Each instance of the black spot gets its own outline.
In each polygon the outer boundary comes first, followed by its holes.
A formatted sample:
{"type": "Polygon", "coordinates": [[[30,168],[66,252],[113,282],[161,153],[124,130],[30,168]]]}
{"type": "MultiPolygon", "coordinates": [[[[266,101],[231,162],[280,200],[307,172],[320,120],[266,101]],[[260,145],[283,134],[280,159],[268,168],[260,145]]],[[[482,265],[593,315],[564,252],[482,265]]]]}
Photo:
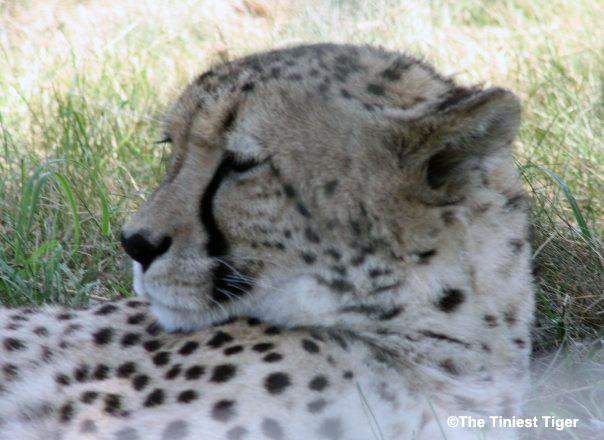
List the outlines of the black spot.
{"type": "Polygon", "coordinates": [[[267,354],[263,359],[263,361],[270,363],[272,363],[280,361],[284,357],[279,353],[274,352],[267,354]]]}
{"type": "Polygon", "coordinates": [[[392,65],[385,69],[381,74],[381,76],[388,80],[392,81],[396,81],[400,80],[403,71],[407,69],[411,64],[409,61],[402,58],[399,58],[392,63],[392,65]]]}
{"type": "Polygon", "coordinates": [[[248,92],[254,90],[255,86],[255,84],[251,82],[248,82],[242,85],[241,89],[244,92],[248,92]]]}
{"type": "Polygon", "coordinates": [[[235,409],[234,411],[235,402],[232,400],[221,400],[216,402],[212,408],[211,413],[212,418],[218,421],[223,422],[227,422],[235,416],[235,409]]]}
{"type": "Polygon", "coordinates": [[[355,376],[354,375],[352,371],[347,371],[343,373],[343,378],[350,380],[351,379],[355,376]]]}
{"type": "Polygon", "coordinates": [[[86,404],[90,404],[95,401],[98,396],[98,392],[92,391],[84,391],[80,396],[80,400],[81,402],[86,404]]]}
{"type": "Polygon", "coordinates": [[[361,254],[354,257],[350,260],[350,264],[355,267],[357,267],[364,263],[366,256],[367,255],[361,254]]]}
{"type": "Polygon", "coordinates": [[[525,340],[518,338],[514,338],[516,339],[513,339],[514,344],[518,346],[520,348],[524,348],[526,345],[526,341],[523,341],[525,340]]]}
{"type": "Polygon", "coordinates": [[[162,328],[160,324],[156,321],[148,325],[145,330],[147,334],[151,335],[152,336],[156,336],[162,332],[162,328]]]}
{"type": "Polygon", "coordinates": [[[371,83],[367,85],[367,92],[368,92],[375,95],[384,95],[385,91],[385,90],[384,86],[377,84],[371,84],[371,83]]]}
{"type": "Polygon", "coordinates": [[[321,240],[319,236],[312,228],[308,227],[305,230],[305,235],[308,241],[312,242],[313,243],[320,243],[321,240]]]}
{"type": "Polygon", "coordinates": [[[158,366],[162,366],[168,364],[170,360],[170,353],[166,351],[162,351],[154,355],[152,358],[154,365],[158,366]]]}
{"type": "Polygon", "coordinates": [[[303,216],[307,218],[311,217],[310,216],[310,213],[304,204],[300,203],[297,203],[296,206],[296,210],[303,216]]]}
{"type": "Polygon", "coordinates": [[[318,345],[314,342],[308,339],[303,339],[301,343],[303,349],[307,351],[308,353],[315,354],[320,352],[320,349],[318,345]]]}
{"type": "Polygon", "coordinates": [[[87,380],[88,378],[89,371],[89,367],[85,364],[80,366],[74,370],[74,379],[79,382],[83,382],[87,380]]]}
{"type": "Polygon", "coordinates": [[[418,263],[421,264],[428,264],[429,260],[438,253],[436,249],[432,249],[425,251],[419,252],[416,254],[419,260],[418,263]]]}
{"type": "Polygon", "coordinates": [[[105,396],[104,402],[105,404],[104,411],[111,415],[117,415],[119,410],[121,407],[121,399],[119,395],[110,393],[105,396]]]}
{"type": "Polygon", "coordinates": [[[127,323],[133,325],[137,325],[145,321],[146,317],[147,316],[143,313],[136,313],[138,314],[130,315],[128,318],[127,323]]]}
{"type": "Polygon", "coordinates": [[[275,395],[283,393],[287,387],[291,385],[290,377],[284,373],[278,372],[271,374],[265,378],[264,385],[268,392],[275,395]]]}
{"type": "Polygon", "coordinates": [[[12,364],[5,364],[2,369],[3,372],[7,380],[12,380],[16,378],[18,374],[18,368],[16,365],[12,364]]]}
{"type": "Polygon", "coordinates": [[[188,380],[196,380],[200,378],[205,372],[205,367],[201,365],[194,365],[187,369],[185,373],[185,378],[188,380]]]}
{"type": "Polygon", "coordinates": [[[166,373],[164,377],[168,380],[171,380],[177,377],[180,373],[182,369],[182,365],[180,364],[174,364],[166,373]]]}
{"type": "Polygon", "coordinates": [[[324,390],[327,386],[328,382],[325,376],[321,375],[317,375],[319,376],[316,376],[310,381],[308,385],[309,389],[313,390],[314,391],[320,391],[324,390]]]}
{"type": "Polygon", "coordinates": [[[300,252],[300,256],[305,263],[309,264],[309,265],[314,263],[315,262],[317,258],[315,254],[310,252],[300,252]]]}
{"type": "Polygon", "coordinates": [[[524,241],[520,239],[513,239],[508,242],[510,247],[511,247],[512,251],[515,255],[517,255],[521,252],[524,245],[524,241]]]}
{"type": "Polygon", "coordinates": [[[75,315],[69,312],[63,312],[57,315],[57,319],[62,320],[69,320],[75,317],[75,315]]]}
{"type": "Polygon", "coordinates": [[[99,364],[94,370],[92,375],[95,380],[104,380],[108,378],[110,369],[107,365],[103,364],[99,364]]]}
{"type": "Polygon", "coordinates": [[[225,132],[229,130],[233,124],[235,120],[236,112],[234,111],[230,111],[224,119],[222,125],[222,130],[225,132]]]}
{"type": "Polygon", "coordinates": [[[68,402],[60,408],[59,413],[59,418],[60,422],[65,423],[66,423],[70,422],[73,418],[75,414],[75,410],[73,402],[68,402]]]}
{"type": "Polygon", "coordinates": [[[146,351],[151,352],[158,350],[161,346],[162,344],[157,340],[153,339],[147,341],[143,343],[143,347],[144,347],[146,351]]]}
{"type": "Polygon", "coordinates": [[[133,388],[138,391],[140,391],[144,389],[147,385],[148,384],[150,379],[147,375],[143,374],[139,374],[134,377],[132,381],[133,388]]]}
{"type": "Polygon", "coordinates": [[[509,210],[514,210],[525,209],[527,205],[527,199],[524,193],[518,193],[510,196],[506,201],[505,208],[509,210]]]}
{"type": "Polygon", "coordinates": [[[261,324],[261,321],[255,318],[247,318],[246,323],[247,321],[248,326],[257,326],[261,324]]]}
{"type": "Polygon", "coordinates": [[[223,383],[228,381],[234,377],[236,373],[236,366],[231,364],[222,364],[214,367],[210,381],[216,383],[223,383]]]}
{"type": "Polygon", "coordinates": [[[445,359],[439,364],[442,369],[451,375],[455,376],[459,375],[459,370],[457,366],[453,360],[451,359],[445,359]]]}
{"type": "Polygon", "coordinates": [[[282,440],[284,437],[283,430],[279,423],[275,420],[271,418],[265,418],[262,422],[262,431],[265,436],[270,439],[275,440],[282,440]]]}
{"type": "Polygon", "coordinates": [[[190,354],[194,352],[199,347],[199,343],[195,341],[188,341],[179,349],[178,353],[185,356],[190,354]]]}
{"type": "Polygon", "coordinates": [[[93,333],[93,338],[95,343],[99,345],[105,345],[111,342],[111,341],[113,337],[113,331],[110,327],[106,327],[99,329],[97,332],[93,333]]]}
{"type": "Polygon", "coordinates": [[[96,315],[105,315],[110,314],[115,311],[118,310],[118,307],[112,304],[105,304],[99,308],[93,313],[96,315]]]}
{"type": "Polygon", "coordinates": [[[287,76],[286,79],[292,81],[298,81],[302,80],[302,76],[299,74],[291,74],[287,76]]]}
{"type": "Polygon", "coordinates": [[[497,327],[497,325],[498,325],[496,316],[488,314],[486,315],[484,315],[483,318],[484,321],[488,327],[497,327]]]}
{"type": "Polygon", "coordinates": [[[42,348],[42,352],[41,357],[42,361],[46,362],[50,362],[50,361],[54,355],[52,351],[47,346],[43,346],[42,348]]]}
{"type": "Polygon", "coordinates": [[[146,407],[151,407],[160,405],[164,402],[165,396],[164,391],[161,389],[157,388],[151,392],[147,397],[145,400],[144,405],[146,407]]]}
{"type": "Polygon", "coordinates": [[[4,339],[4,344],[3,342],[4,348],[8,351],[17,351],[24,350],[25,348],[25,344],[20,340],[15,338],[9,337],[4,339]]]}
{"type": "Polygon", "coordinates": [[[344,293],[353,290],[353,286],[351,283],[344,279],[338,278],[336,278],[329,283],[329,288],[337,292],[344,293]]]}
{"type": "Polygon", "coordinates": [[[39,326],[40,327],[36,327],[33,331],[37,336],[45,337],[49,334],[47,329],[45,327],[39,326]]]}
{"type": "Polygon", "coordinates": [[[439,309],[444,312],[449,313],[453,311],[461,305],[465,301],[464,295],[462,291],[458,289],[445,289],[442,296],[439,301],[438,304],[439,309]]]}
{"type": "Polygon", "coordinates": [[[370,278],[376,278],[382,276],[389,275],[393,272],[389,269],[375,268],[373,268],[369,270],[368,274],[370,278]]]}
{"type": "Polygon", "coordinates": [[[403,310],[403,308],[399,306],[395,307],[392,308],[392,309],[385,311],[377,317],[377,319],[382,320],[390,320],[400,315],[400,314],[403,310]]]}
{"type": "Polygon", "coordinates": [[[351,97],[350,93],[345,89],[341,88],[340,91],[341,96],[347,99],[350,99],[351,97]]]}
{"type": "Polygon", "coordinates": [[[512,326],[517,322],[516,311],[511,309],[504,312],[504,321],[510,326],[512,326]]]}
{"type": "Polygon", "coordinates": [[[324,409],[327,404],[327,402],[323,399],[318,399],[313,401],[312,401],[307,404],[307,408],[310,413],[315,414],[319,413],[324,409]]]}
{"type": "Polygon", "coordinates": [[[141,335],[137,333],[127,333],[122,337],[121,341],[121,345],[124,347],[135,345],[139,343],[141,339],[141,335]]]}
{"type": "Polygon", "coordinates": [[[241,352],[243,351],[243,347],[240,345],[237,345],[233,346],[226,348],[223,352],[226,356],[230,356],[241,352]]]}
{"type": "Polygon", "coordinates": [[[296,192],[294,188],[289,184],[285,184],[284,183],[283,188],[285,194],[288,198],[292,198],[296,197],[296,192]]]}
{"type": "Polygon", "coordinates": [[[261,353],[268,351],[274,348],[274,344],[270,343],[257,343],[251,348],[255,351],[261,353]]]}
{"type": "Polygon", "coordinates": [[[134,362],[125,362],[118,367],[116,371],[116,376],[120,378],[127,378],[131,376],[136,370],[136,366],[134,362]]]}
{"type": "Polygon", "coordinates": [[[55,376],[55,380],[58,384],[66,386],[71,384],[71,380],[67,375],[60,373],[55,376]]]}
{"type": "Polygon", "coordinates": [[[341,254],[338,250],[331,248],[325,250],[325,254],[328,255],[335,260],[338,261],[341,259],[341,254]]]}
{"type": "Polygon", "coordinates": [[[64,332],[64,335],[68,335],[72,333],[81,329],[82,328],[81,324],[75,323],[70,323],[66,328],[64,332]]]}
{"type": "Polygon", "coordinates": [[[199,397],[197,392],[194,390],[185,390],[179,394],[177,398],[178,402],[183,403],[189,403],[195,400],[199,397]]]}
{"type": "Polygon", "coordinates": [[[207,343],[206,345],[214,349],[217,349],[230,342],[233,341],[233,337],[229,334],[222,331],[217,331],[214,335],[207,343]]]}
{"type": "Polygon", "coordinates": [[[140,301],[136,300],[130,300],[126,302],[126,305],[131,308],[137,308],[143,305],[144,303],[140,301]]]}
{"type": "Polygon", "coordinates": [[[243,440],[245,435],[249,432],[244,428],[240,426],[237,426],[227,431],[226,436],[227,440],[243,440]]]}
{"type": "Polygon", "coordinates": [[[264,333],[267,335],[278,335],[282,332],[281,331],[278,327],[274,326],[271,326],[267,328],[264,333]]]}
{"type": "Polygon", "coordinates": [[[318,430],[318,434],[324,438],[331,440],[339,440],[343,437],[343,432],[342,425],[340,420],[336,418],[329,418],[324,420],[318,430]]]}

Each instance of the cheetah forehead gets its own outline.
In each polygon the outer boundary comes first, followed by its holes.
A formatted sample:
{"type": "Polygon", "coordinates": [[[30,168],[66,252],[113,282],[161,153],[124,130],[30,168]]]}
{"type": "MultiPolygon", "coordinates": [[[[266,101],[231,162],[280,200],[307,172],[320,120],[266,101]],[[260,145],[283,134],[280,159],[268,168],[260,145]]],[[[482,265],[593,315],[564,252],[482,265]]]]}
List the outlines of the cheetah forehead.
{"type": "Polygon", "coordinates": [[[337,102],[336,107],[350,107],[369,113],[387,108],[406,111],[417,107],[424,108],[431,103],[463,94],[464,88],[456,86],[452,80],[439,74],[429,65],[411,56],[369,46],[318,44],[276,50],[252,55],[214,67],[201,75],[187,87],[168,113],[165,124],[167,133],[189,131],[193,120],[200,118],[208,121],[207,126],[224,123],[225,115],[245,94],[262,88],[266,93],[303,92],[302,99],[318,97],[327,102],[337,102]]]}

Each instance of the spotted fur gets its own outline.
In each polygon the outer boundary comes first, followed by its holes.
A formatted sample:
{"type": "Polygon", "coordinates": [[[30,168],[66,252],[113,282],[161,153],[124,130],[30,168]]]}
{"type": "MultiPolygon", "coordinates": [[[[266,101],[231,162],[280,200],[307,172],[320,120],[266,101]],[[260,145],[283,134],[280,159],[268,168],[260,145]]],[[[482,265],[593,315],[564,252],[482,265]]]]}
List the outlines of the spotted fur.
{"type": "Polygon", "coordinates": [[[143,300],[120,300],[82,311],[56,309],[2,311],[0,414],[0,439],[40,439],[316,439],[467,439],[486,434],[488,439],[515,439],[516,433],[510,429],[481,433],[445,426],[448,415],[518,416],[527,378],[530,327],[533,311],[525,198],[517,179],[510,146],[518,128],[520,109],[517,99],[507,89],[458,86],[415,58],[376,48],[325,44],[290,48],[255,55],[212,68],[189,85],[167,114],[165,136],[173,148],[166,179],[123,229],[122,243],[134,262],[134,287],[143,300]]]}

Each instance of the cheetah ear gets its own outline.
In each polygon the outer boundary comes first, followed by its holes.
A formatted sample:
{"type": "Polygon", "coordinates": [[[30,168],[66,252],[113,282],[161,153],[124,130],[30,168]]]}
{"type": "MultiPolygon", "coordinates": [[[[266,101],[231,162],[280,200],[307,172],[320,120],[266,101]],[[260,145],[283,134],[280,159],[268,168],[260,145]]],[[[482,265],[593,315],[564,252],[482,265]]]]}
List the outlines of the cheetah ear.
{"type": "Polygon", "coordinates": [[[448,190],[460,187],[460,183],[466,180],[471,170],[482,169],[488,173],[488,159],[503,152],[509,153],[511,143],[515,137],[519,126],[521,109],[517,97],[509,91],[501,88],[492,88],[484,90],[457,88],[454,92],[439,103],[425,116],[417,121],[421,132],[428,133],[421,151],[428,157],[425,161],[426,179],[432,189],[449,191],[448,190]]]}

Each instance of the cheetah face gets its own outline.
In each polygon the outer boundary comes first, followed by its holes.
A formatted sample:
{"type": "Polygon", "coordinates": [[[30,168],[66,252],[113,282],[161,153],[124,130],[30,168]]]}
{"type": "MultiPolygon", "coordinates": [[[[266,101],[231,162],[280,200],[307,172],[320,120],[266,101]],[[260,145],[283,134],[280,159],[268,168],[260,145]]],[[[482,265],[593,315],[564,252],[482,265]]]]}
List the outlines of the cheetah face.
{"type": "Polygon", "coordinates": [[[174,330],[193,330],[233,316],[254,316],[283,325],[304,325],[350,319],[393,319],[404,307],[399,296],[415,266],[436,255],[439,241],[455,241],[436,232],[443,221],[442,205],[451,208],[463,197],[459,189],[465,183],[509,160],[507,148],[517,128],[518,106],[513,94],[499,89],[481,90],[460,88],[412,58],[367,47],[316,45],[265,53],[214,68],[188,87],[168,112],[164,131],[173,148],[166,178],[122,230],[124,250],[134,259],[134,288],[139,295],[149,299],[162,326],[174,330]],[[506,158],[503,162],[492,160],[499,155],[506,158]]]}

